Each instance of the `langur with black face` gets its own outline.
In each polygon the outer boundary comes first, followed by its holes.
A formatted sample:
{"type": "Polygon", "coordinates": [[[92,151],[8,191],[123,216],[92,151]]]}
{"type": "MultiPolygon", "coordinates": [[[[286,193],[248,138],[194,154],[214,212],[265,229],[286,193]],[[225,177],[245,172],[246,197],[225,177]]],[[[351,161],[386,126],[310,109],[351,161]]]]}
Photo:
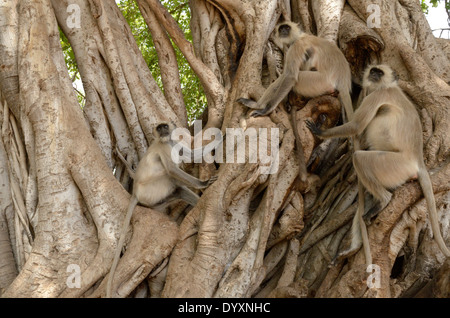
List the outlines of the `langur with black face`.
{"type": "Polygon", "coordinates": [[[343,54],[335,44],[327,40],[302,32],[297,24],[288,21],[278,24],[275,29],[274,41],[277,46],[287,51],[285,58],[283,72],[278,79],[271,84],[257,102],[244,98],[237,99],[240,103],[256,110],[250,115],[254,117],[266,115],[273,111],[292,89],[299,95],[309,98],[320,96],[326,94],[332,94],[338,91],[340,100],[348,117],[354,112],[350,95],[351,89],[351,73],[348,63],[343,54]]]}
{"type": "MultiPolygon", "coordinates": [[[[255,110],[251,112],[252,117],[264,116],[271,113],[292,89],[298,94],[304,97],[311,98],[327,94],[333,94],[338,93],[338,97],[345,110],[346,116],[349,120],[353,114],[352,100],[350,96],[351,88],[351,72],[347,61],[340,49],[333,43],[327,40],[302,32],[299,26],[295,23],[289,21],[280,23],[276,26],[273,37],[275,44],[286,52],[283,73],[265,91],[263,95],[257,102],[246,98],[241,98],[236,101],[255,110]]],[[[306,166],[304,158],[300,158],[301,171],[300,175],[304,181],[306,177],[306,166]]],[[[300,140],[296,137],[297,148],[301,147],[300,140]]],[[[304,149],[299,149],[302,157],[304,149]]]]}
{"type": "Polygon", "coordinates": [[[206,181],[202,181],[192,176],[180,169],[179,165],[172,160],[172,148],[174,145],[171,139],[171,133],[175,128],[173,124],[167,123],[161,123],[154,130],[154,139],[143,158],[139,163],[133,177],[134,178],[133,191],[121,231],[119,240],[108,279],[106,293],[107,298],[111,297],[114,274],[120,257],[128,227],[135,207],[139,203],[156,210],[160,210],[166,207],[172,202],[180,199],[188,203],[194,207],[200,197],[186,186],[198,189],[204,189],[218,178],[214,177],[206,181]]]}
{"type": "MultiPolygon", "coordinates": [[[[359,180],[363,185],[380,203],[381,210],[391,201],[392,193],[386,189],[394,189],[409,180],[417,177],[422,188],[429,212],[429,216],[434,238],[438,246],[446,257],[450,257],[450,251],[446,246],[440,231],[435,202],[431,181],[423,159],[423,145],[422,126],[417,110],[398,85],[395,73],[388,65],[369,66],[366,71],[363,80],[363,90],[365,97],[355,112],[353,118],[346,124],[322,131],[311,121],[307,121],[308,128],[316,135],[322,138],[357,136],[361,144],[361,150],[354,151],[353,162],[359,180]]],[[[352,243],[350,249],[341,253],[338,257],[345,257],[357,251],[361,246],[361,236],[358,230],[360,218],[355,217],[352,227],[352,243]]],[[[369,243],[363,241],[364,245],[369,243]]]]}

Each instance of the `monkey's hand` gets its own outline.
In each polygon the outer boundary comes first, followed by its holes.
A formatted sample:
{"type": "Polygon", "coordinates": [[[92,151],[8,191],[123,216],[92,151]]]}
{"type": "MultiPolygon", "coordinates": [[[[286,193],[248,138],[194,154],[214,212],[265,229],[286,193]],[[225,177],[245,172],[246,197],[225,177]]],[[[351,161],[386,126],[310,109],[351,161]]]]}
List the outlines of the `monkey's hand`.
{"type": "Polygon", "coordinates": [[[312,120],[307,120],[305,121],[306,125],[309,129],[314,135],[321,136],[323,133],[323,131],[318,127],[317,126],[312,120]]]}
{"type": "Polygon", "coordinates": [[[203,182],[204,187],[202,188],[205,188],[209,186],[217,180],[219,178],[216,176],[212,176],[209,180],[203,181],[203,182]]]}
{"type": "Polygon", "coordinates": [[[267,115],[272,109],[271,108],[270,104],[267,105],[263,108],[256,102],[250,99],[242,98],[241,98],[236,101],[250,108],[255,109],[255,110],[250,113],[250,117],[258,117],[267,115]]]}
{"type": "Polygon", "coordinates": [[[208,181],[208,185],[210,185],[215,182],[218,178],[218,176],[212,176],[208,181]]]}
{"type": "Polygon", "coordinates": [[[258,109],[261,107],[259,107],[257,102],[253,100],[245,98],[239,98],[239,99],[235,101],[238,102],[247,107],[254,109],[258,109]]]}
{"type": "Polygon", "coordinates": [[[265,116],[266,114],[266,113],[265,109],[260,109],[262,110],[255,110],[250,113],[250,116],[254,118],[262,116],[265,116]]]}

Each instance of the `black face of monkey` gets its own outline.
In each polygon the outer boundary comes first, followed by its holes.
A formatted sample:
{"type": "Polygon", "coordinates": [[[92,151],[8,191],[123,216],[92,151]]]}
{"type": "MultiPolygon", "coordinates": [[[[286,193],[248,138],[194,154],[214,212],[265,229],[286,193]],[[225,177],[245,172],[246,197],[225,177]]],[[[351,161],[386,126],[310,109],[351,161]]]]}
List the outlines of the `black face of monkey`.
{"type": "Polygon", "coordinates": [[[169,135],[170,133],[169,125],[164,123],[165,124],[160,124],[156,127],[156,131],[157,131],[160,137],[164,137],[169,135]]]}
{"type": "Polygon", "coordinates": [[[291,27],[289,24],[283,24],[279,26],[278,31],[279,37],[288,37],[290,35],[291,27]]]}
{"type": "Polygon", "coordinates": [[[370,72],[368,77],[370,81],[375,82],[379,82],[384,75],[385,73],[380,69],[376,67],[373,67],[370,71],[370,72]]]}

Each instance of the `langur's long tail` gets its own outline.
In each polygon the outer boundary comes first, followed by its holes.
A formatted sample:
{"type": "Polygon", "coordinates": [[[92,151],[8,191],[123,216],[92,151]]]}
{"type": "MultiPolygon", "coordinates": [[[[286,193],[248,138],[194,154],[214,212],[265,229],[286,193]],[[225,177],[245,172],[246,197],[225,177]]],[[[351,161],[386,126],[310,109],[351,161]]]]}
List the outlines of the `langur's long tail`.
{"type": "Polygon", "coordinates": [[[446,257],[450,257],[450,251],[446,245],[440,231],[439,223],[437,215],[435,200],[430,177],[428,172],[424,164],[419,168],[418,175],[418,179],[422,189],[428,207],[431,226],[433,234],[435,240],[442,252],[446,257]]]}
{"type": "MultiPolygon", "coordinates": [[[[362,241],[365,255],[366,262],[367,266],[372,264],[372,259],[369,240],[366,225],[363,219],[365,209],[365,205],[364,190],[362,183],[358,179],[358,205],[357,212],[354,218],[358,220],[359,229],[360,233],[360,241],[362,241]]],[[[352,231],[356,231],[356,229],[353,229],[353,225],[357,225],[352,223],[352,231]]],[[[353,240],[352,243],[353,245],[353,240]]]]}
{"type": "MultiPolygon", "coordinates": [[[[372,264],[372,259],[369,241],[367,231],[366,225],[363,219],[363,217],[365,210],[365,205],[364,188],[360,180],[358,180],[358,201],[357,210],[354,217],[352,222],[351,233],[351,243],[350,247],[346,250],[338,254],[332,262],[333,264],[338,260],[348,257],[354,254],[363,246],[365,255],[366,262],[367,266],[372,264]]],[[[352,138],[353,145],[355,151],[360,149],[360,144],[358,138],[352,138]]],[[[350,121],[353,116],[353,113],[348,114],[350,121]]]]}
{"type": "MultiPolygon", "coordinates": [[[[331,263],[333,265],[340,261],[353,255],[358,252],[363,244],[363,240],[361,228],[361,221],[364,222],[362,219],[360,209],[360,205],[358,202],[358,207],[352,222],[351,231],[351,243],[349,248],[337,254],[331,263]]],[[[366,259],[367,261],[367,254],[366,259]]],[[[365,250],[366,253],[366,247],[365,250]]],[[[365,227],[365,222],[364,225],[365,227]]]]}
{"type": "Polygon", "coordinates": [[[138,201],[135,195],[132,195],[127,211],[120,235],[119,241],[116,249],[113,261],[109,275],[107,283],[106,292],[106,297],[111,299],[112,289],[112,285],[115,273],[123,246],[128,228],[134,209],[137,205],[138,201]]]}
{"type": "Polygon", "coordinates": [[[296,155],[299,165],[299,175],[301,182],[306,182],[307,178],[307,167],[305,159],[305,155],[304,151],[299,134],[298,133],[296,118],[296,112],[295,107],[291,106],[291,112],[290,110],[291,119],[291,123],[293,130],[295,138],[296,146],[296,155]]]}
{"type": "Polygon", "coordinates": [[[350,94],[349,92],[339,92],[339,94],[338,98],[340,103],[341,103],[341,107],[343,107],[345,111],[346,116],[346,120],[343,122],[347,122],[350,121],[353,117],[354,109],[353,111],[353,106],[350,94]]]}
{"type": "MultiPolygon", "coordinates": [[[[352,241],[352,246],[356,244],[355,240],[358,239],[363,245],[366,262],[367,266],[372,264],[372,259],[369,240],[366,225],[363,219],[363,217],[365,210],[365,206],[364,187],[361,181],[358,176],[358,205],[357,210],[352,227],[352,234],[353,232],[352,241]],[[359,230],[359,237],[356,236],[355,232],[359,230]],[[360,228],[355,228],[357,226],[360,228]]],[[[353,139],[354,146],[354,150],[356,151],[361,149],[360,145],[360,141],[358,137],[354,137],[353,139]]],[[[350,119],[354,118],[352,112],[350,119]]],[[[350,107],[352,105],[350,99],[350,107]]],[[[353,112],[353,106],[351,111],[353,112]]]]}

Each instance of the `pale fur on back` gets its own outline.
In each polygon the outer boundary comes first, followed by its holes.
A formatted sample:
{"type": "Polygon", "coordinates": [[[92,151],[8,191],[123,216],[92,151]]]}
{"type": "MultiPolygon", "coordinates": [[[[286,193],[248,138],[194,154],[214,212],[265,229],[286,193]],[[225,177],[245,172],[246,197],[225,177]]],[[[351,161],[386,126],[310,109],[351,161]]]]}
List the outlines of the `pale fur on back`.
{"type": "Polygon", "coordinates": [[[275,41],[277,45],[285,50],[289,49],[304,50],[313,47],[312,57],[302,65],[301,70],[309,70],[314,67],[317,71],[326,73],[330,82],[340,91],[351,92],[351,72],[348,63],[340,50],[334,43],[316,36],[305,33],[301,30],[299,25],[293,22],[284,22],[276,26],[276,32],[275,41]],[[285,24],[291,26],[291,35],[287,38],[280,38],[278,31],[280,25],[285,24]]]}
{"type": "Polygon", "coordinates": [[[313,46],[315,51],[314,52],[312,58],[305,63],[305,69],[309,69],[313,67],[320,71],[327,73],[330,82],[335,84],[337,90],[344,92],[351,92],[351,72],[347,61],[338,47],[331,42],[325,39],[303,33],[299,39],[304,47],[313,46]]]}
{"type": "Polygon", "coordinates": [[[159,141],[154,141],[150,146],[147,152],[138,165],[136,172],[136,178],[134,181],[137,185],[134,186],[134,195],[137,197],[138,201],[147,206],[152,206],[159,202],[171,194],[176,188],[176,186],[164,168],[160,159],[160,155],[170,160],[171,147],[169,143],[163,143],[159,141]],[[139,186],[139,184],[144,185],[146,186],[139,186]]]}

